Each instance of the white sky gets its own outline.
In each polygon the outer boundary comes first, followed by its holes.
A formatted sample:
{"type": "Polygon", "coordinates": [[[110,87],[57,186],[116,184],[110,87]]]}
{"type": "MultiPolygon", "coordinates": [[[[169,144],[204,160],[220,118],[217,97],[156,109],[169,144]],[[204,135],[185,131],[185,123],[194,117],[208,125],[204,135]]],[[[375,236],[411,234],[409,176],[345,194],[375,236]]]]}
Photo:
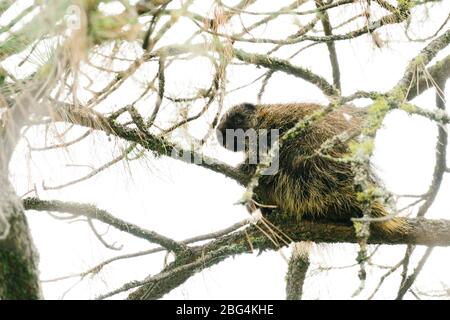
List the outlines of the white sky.
{"type": "MultiPolygon", "coordinates": [[[[68,168],[65,164],[83,164],[98,167],[120,152],[115,140],[109,141],[104,134],[99,134],[61,152],[33,153],[31,158],[22,149],[14,156],[13,177],[19,194],[25,193],[34,182],[40,188],[39,197],[92,203],[121,218],[175,239],[180,239],[221,229],[247,217],[246,209],[233,204],[242,196],[243,189],[232,180],[198,167],[166,158],[155,159],[150,155],[144,159],[116,165],[91,179],[59,191],[42,191],[41,184],[56,185],[84,175],[90,170],[83,168],[68,168]]],[[[393,111],[387,118],[377,138],[374,162],[382,179],[390,191],[401,194],[421,194],[428,188],[434,164],[434,146],[437,133],[436,126],[424,118],[393,111]]],[[[168,299],[284,299],[287,264],[280,252],[266,252],[260,255],[248,254],[232,258],[199,273],[164,297],[168,299]]],[[[33,236],[41,258],[40,266],[42,280],[83,271],[103,260],[116,255],[151,248],[148,243],[133,238],[110,228],[104,239],[124,246],[121,252],[105,249],[97,240],[85,222],[69,223],[55,219],[44,213],[29,212],[28,216],[33,236]]],[[[357,90],[388,90],[399,80],[408,62],[425,43],[407,43],[401,31],[402,27],[390,26],[379,35],[390,42],[382,49],[375,48],[369,36],[362,36],[354,40],[336,43],[341,68],[343,93],[350,94],[357,90]]],[[[124,282],[142,279],[147,275],[156,273],[163,267],[164,253],[123,261],[110,265],[93,278],[86,279],[72,288],[78,281],[73,279],[54,283],[43,283],[45,298],[58,299],[70,288],[64,297],[71,299],[91,298],[121,286],[124,282]]],[[[349,298],[359,285],[357,268],[337,269],[307,279],[304,292],[307,299],[349,298]]],[[[197,88],[208,86],[213,71],[201,58],[176,64],[166,72],[166,92],[172,95],[192,95],[197,88]]],[[[276,73],[263,96],[263,102],[325,102],[320,90],[292,76],[276,73]]],[[[436,249],[416,284],[419,289],[442,289],[441,283],[450,284],[449,270],[450,266],[449,249],[436,249]]],[[[341,266],[354,264],[358,248],[354,245],[319,245],[314,249],[312,269],[322,266],[341,266]]],[[[307,67],[330,80],[331,74],[326,46],[322,44],[309,49],[291,61],[295,64],[307,67]]],[[[414,30],[417,36],[426,36],[434,32],[448,14],[448,1],[430,8],[429,17],[424,26],[414,30]]],[[[228,90],[250,82],[265,70],[252,67],[232,67],[228,71],[228,90]]],[[[102,104],[104,108],[122,106],[139,94],[139,78],[125,82],[122,90],[102,104]]],[[[447,218],[449,205],[449,177],[445,176],[443,184],[434,205],[426,215],[431,218],[447,218]]],[[[282,38],[296,29],[292,17],[286,17],[274,26],[259,28],[253,34],[257,36],[282,38]]],[[[255,102],[259,87],[259,83],[226,96],[225,103],[226,108],[243,101],[255,102]]],[[[374,259],[377,263],[394,264],[403,256],[404,247],[386,247],[374,259]]],[[[169,32],[170,38],[166,43],[179,43],[190,34],[191,24],[180,22],[169,32]]],[[[377,298],[394,298],[400,277],[398,272],[387,280],[377,298]]],[[[358,298],[365,298],[373,291],[383,270],[369,268],[367,287],[358,298]]],[[[235,165],[242,157],[212,145],[208,152],[235,165]]],[[[425,108],[434,108],[434,91],[428,91],[413,102],[425,108]]],[[[259,1],[263,4],[251,10],[271,10],[288,1],[259,1]]],[[[210,11],[212,2],[202,0],[191,9],[206,14],[210,11]]],[[[35,130],[32,143],[35,147],[44,143],[43,132],[35,130]]],[[[205,121],[189,127],[193,134],[203,132],[205,121]]],[[[155,66],[149,66],[140,73],[140,77],[154,76],[155,66]]],[[[284,57],[300,48],[302,44],[287,50],[282,50],[280,56],[284,57]]],[[[166,100],[162,106],[168,116],[174,107],[166,100]]],[[[354,12],[340,10],[331,19],[350,15],[354,12]]],[[[6,67],[19,73],[24,71],[14,65],[13,58],[6,67]]],[[[255,45],[244,45],[245,50],[257,52],[255,45]]],[[[420,247],[412,258],[414,262],[424,250],[420,247]]],[[[142,108],[154,102],[152,97],[142,103],[142,108]]],[[[241,25],[234,19],[234,25],[227,26],[230,30],[241,25]]],[[[106,231],[106,226],[96,222],[99,230],[106,231]]],[[[74,130],[73,138],[85,130],[74,130]]],[[[289,249],[283,249],[284,256],[289,256],[289,249]]],[[[437,59],[449,53],[446,49],[437,59]]],[[[161,122],[167,119],[162,115],[161,122]]]]}

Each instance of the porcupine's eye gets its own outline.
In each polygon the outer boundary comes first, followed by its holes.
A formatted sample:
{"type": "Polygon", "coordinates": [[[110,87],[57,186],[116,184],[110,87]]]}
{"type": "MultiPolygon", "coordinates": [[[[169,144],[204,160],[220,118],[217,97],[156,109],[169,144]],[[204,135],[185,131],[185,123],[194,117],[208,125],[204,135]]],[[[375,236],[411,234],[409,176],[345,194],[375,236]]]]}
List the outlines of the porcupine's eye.
{"type": "Polygon", "coordinates": [[[245,116],[241,113],[237,113],[234,115],[234,119],[230,122],[234,124],[229,128],[232,129],[241,129],[245,130],[245,116]]]}

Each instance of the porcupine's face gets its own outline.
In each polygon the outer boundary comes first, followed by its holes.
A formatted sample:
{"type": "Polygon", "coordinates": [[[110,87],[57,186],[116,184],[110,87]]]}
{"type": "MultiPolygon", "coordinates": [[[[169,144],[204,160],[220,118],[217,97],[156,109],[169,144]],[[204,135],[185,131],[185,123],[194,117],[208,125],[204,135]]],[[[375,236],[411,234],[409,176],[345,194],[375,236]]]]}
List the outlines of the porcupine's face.
{"type": "Polygon", "coordinates": [[[256,106],[249,103],[242,103],[244,104],[237,105],[231,108],[221,119],[216,131],[216,134],[219,144],[229,150],[236,152],[246,150],[248,146],[248,141],[253,138],[254,131],[252,131],[252,120],[256,111],[256,106]]]}

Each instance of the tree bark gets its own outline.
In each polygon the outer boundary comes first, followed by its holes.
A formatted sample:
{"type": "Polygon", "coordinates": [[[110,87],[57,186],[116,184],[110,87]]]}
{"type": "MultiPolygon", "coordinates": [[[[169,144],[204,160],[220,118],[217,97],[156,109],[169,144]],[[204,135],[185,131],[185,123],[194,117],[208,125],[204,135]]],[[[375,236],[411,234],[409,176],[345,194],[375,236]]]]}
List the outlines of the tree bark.
{"type": "Polygon", "coordinates": [[[308,242],[298,242],[293,244],[292,253],[289,261],[288,268],[286,279],[286,300],[302,300],[304,282],[305,282],[307,273],[310,265],[309,253],[312,243],[308,242]]]}
{"type": "Polygon", "coordinates": [[[7,178],[3,176],[0,179],[0,213],[2,213],[9,225],[9,229],[5,239],[0,240],[0,300],[33,299],[40,299],[42,296],[38,273],[38,256],[33,243],[24,211],[21,201],[17,195],[7,178]]]}
{"type": "Polygon", "coordinates": [[[19,140],[21,131],[26,121],[29,109],[34,106],[32,102],[32,90],[19,96],[16,101],[2,116],[3,125],[0,129],[0,300],[37,299],[42,297],[38,273],[38,255],[33,243],[22,203],[9,180],[9,167],[12,156],[19,140]]]}

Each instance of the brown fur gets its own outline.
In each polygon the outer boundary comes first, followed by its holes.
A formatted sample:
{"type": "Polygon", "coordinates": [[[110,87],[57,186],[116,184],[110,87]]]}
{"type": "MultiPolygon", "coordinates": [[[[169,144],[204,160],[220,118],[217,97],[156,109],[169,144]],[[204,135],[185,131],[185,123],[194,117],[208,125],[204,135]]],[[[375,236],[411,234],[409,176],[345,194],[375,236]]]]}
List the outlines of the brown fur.
{"type": "MultiPolygon", "coordinates": [[[[319,156],[315,153],[325,141],[346,131],[350,133],[356,133],[361,130],[364,112],[360,109],[350,106],[343,106],[339,110],[331,112],[305,129],[298,138],[287,142],[281,147],[279,157],[279,172],[274,175],[261,176],[258,186],[255,190],[258,202],[270,205],[275,205],[282,211],[293,215],[298,218],[320,219],[341,222],[350,222],[350,217],[361,217],[361,203],[357,201],[354,189],[354,176],[350,163],[339,162],[319,156]]],[[[281,135],[292,127],[306,116],[321,108],[319,104],[305,103],[285,104],[261,105],[241,104],[230,109],[222,118],[217,128],[224,135],[226,129],[279,129],[281,135]]],[[[388,232],[404,229],[404,222],[398,217],[381,222],[372,223],[373,226],[388,232]]],[[[349,152],[347,144],[338,143],[325,153],[335,158],[341,158],[349,152]]],[[[381,203],[375,202],[372,207],[372,216],[377,217],[387,216],[387,212],[381,203]]],[[[255,166],[244,163],[239,167],[250,175],[254,172],[255,166]]],[[[373,174],[372,183],[377,183],[373,174]]]]}

